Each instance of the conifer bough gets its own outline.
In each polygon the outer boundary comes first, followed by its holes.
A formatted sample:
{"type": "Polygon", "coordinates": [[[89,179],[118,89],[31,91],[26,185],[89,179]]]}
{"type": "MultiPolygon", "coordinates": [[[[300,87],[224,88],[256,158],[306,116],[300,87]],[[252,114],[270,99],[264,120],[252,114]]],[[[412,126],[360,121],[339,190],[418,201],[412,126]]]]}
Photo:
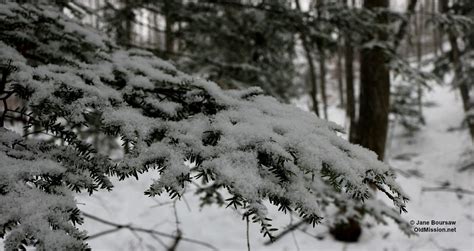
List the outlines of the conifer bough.
{"type": "Polygon", "coordinates": [[[261,225],[262,233],[272,239],[274,229],[267,217],[265,202],[269,201],[285,212],[294,211],[313,226],[323,220],[334,222],[367,214],[384,223],[385,215],[395,220],[405,233],[411,233],[410,226],[400,217],[408,197],[396,183],[394,174],[390,167],[378,160],[373,152],[348,142],[337,135],[343,128],[263,94],[259,88],[240,90],[222,90],[214,83],[182,73],[169,63],[146,51],[121,49],[104,36],[64,15],[52,7],[44,5],[17,4],[8,1],[0,3],[0,54],[1,80],[0,99],[3,103],[0,134],[0,234],[8,251],[32,245],[41,250],[66,250],[87,249],[86,234],[74,226],[83,222],[74,198],[74,193],[84,191],[91,193],[99,189],[113,189],[108,177],[115,176],[124,179],[148,171],[156,173],[156,179],[144,193],[152,197],[166,192],[172,197],[180,196],[191,181],[202,183],[198,192],[203,204],[222,203],[244,210],[244,216],[261,225]],[[93,142],[94,136],[120,141],[123,145],[105,151],[99,142],[93,142]],[[369,183],[381,191],[394,203],[391,207],[376,199],[369,183]],[[22,132],[11,125],[20,122],[24,127],[22,132]],[[226,190],[231,197],[224,200],[220,192],[226,190]],[[14,96],[22,101],[15,105],[10,102],[14,96]],[[344,209],[340,216],[334,208],[344,209]]]}

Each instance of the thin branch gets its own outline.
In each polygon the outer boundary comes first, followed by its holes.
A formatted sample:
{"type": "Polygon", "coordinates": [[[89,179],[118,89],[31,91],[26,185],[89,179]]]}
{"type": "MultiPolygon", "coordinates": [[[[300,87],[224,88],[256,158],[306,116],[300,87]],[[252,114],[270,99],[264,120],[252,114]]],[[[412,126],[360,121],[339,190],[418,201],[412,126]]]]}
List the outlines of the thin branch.
{"type": "Polygon", "coordinates": [[[460,194],[463,194],[474,195],[474,191],[469,190],[461,188],[441,187],[423,187],[422,190],[422,192],[452,192],[460,194]]]}
{"type": "Polygon", "coordinates": [[[394,47],[394,51],[396,51],[400,43],[407,31],[408,24],[412,14],[414,13],[416,4],[417,4],[417,0],[410,0],[407,9],[407,15],[400,25],[399,29],[395,36],[394,47]]]}
{"type": "Polygon", "coordinates": [[[280,233],[277,235],[273,237],[275,238],[271,241],[268,241],[263,244],[265,245],[269,245],[277,241],[283,237],[287,234],[295,230],[299,227],[305,223],[305,220],[302,220],[297,223],[293,224],[289,226],[284,230],[280,233]]]}
{"type": "Polygon", "coordinates": [[[182,197],[183,201],[187,208],[190,213],[192,211],[190,206],[183,193],[182,197]]]}
{"type": "Polygon", "coordinates": [[[168,251],[175,251],[182,237],[182,232],[179,226],[180,223],[176,206],[177,199],[176,198],[173,202],[173,209],[175,218],[176,230],[176,236],[174,240],[172,245],[168,248],[168,251]]]}
{"type": "Polygon", "coordinates": [[[163,240],[162,240],[157,236],[154,234],[150,233],[149,235],[154,239],[161,245],[165,248],[167,249],[168,248],[166,244],[165,244],[163,240]]]}
{"type": "MultiPolygon", "coordinates": [[[[293,231],[291,231],[291,234],[296,247],[297,251],[300,251],[300,248],[298,242],[296,238],[295,232],[293,231]]],[[[290,224],[293,224],[293,216],[294,215],[290,214],[290,224]]]]}
{"type": "Polygon", "coordinates": [[[116,232],[121,230],[123,228],[120,226],[118,226],[115,228],[103,231],[93,235],[88,236],[87,240],[88,239],[93,239],[101,236],[104,235],[116,232]]]}
{"type": "Polygon", "coordinates": [[[469,169],[474,169],[474,162],[473,162],[471,163],[470,163],[459,168],[458,170],[459,172],[463,172],[469,169]]]}
{"type": "MultiPolygon", "coordinates": [[[[87,218],[100,222],[106,225],[114,226],[117,230],[117,231],[123,229],[127,229],[131,231],[146,233],[152,235],[156,235],[174,239],[176,239],[176,235],[174,235],[158,231],[152,229],[148,229],[137,227],[135,227],[131,225],[125,225],[112,222],[98,217],[84,212],[82,212],[82,215],[87,218]]],[[[213,250],[218,250],[217,248],[212,245],[208,243],[193,239],[185,237],[181,237],[181,240],[187,242],[192,243],[206,247],[213,250]]],[[[115,232],[116,231],[106,230],[107,233],[98,233],[92,236],[96,236],[94,238],[102,235],[115,232]]],[[[88,238],[89,239],[91,239],[91,236],[88,238]]]]}
{"type": "Polygon", "coordinates": [[[247,246],[247,250],[250,251],[251,251],[250,241],[249,226],[249,217],[246,217],[246,232],[247,246]]]}
{"type": "Polygon", "coordinates": [[[166,202],[159,202],[155,205],[151,206],[151,208],[155,208],[160,207],[171,204],[173,204],[173,201],[170,201],[166,202]]]}

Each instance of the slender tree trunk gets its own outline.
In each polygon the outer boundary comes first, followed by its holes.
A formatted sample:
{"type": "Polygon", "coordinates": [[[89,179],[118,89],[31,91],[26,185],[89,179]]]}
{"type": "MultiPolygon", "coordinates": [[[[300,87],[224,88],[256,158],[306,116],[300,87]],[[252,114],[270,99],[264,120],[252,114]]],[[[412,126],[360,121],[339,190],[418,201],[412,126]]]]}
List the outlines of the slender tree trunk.
{"type": "MultiPolygon", "coordinates": [[[[95,27],[95,19],[94,21],[95,16],[94,15],[90,15],[89,18],[91,26],[95,27]]],[[[91,8],[95,7],[95,5],[94,0],[89,0],[88,2],[88,6],[91,8]]]]}
{"type": "Polygon", "coordinates": [[[127,47],[131,46],[133,42],[133,24],[135,17],[132,6],[132,1],[130,0],[121,0],[121,8],[120,17],[122,20],[119,27],[117,29],[117,40],[120,45],[127,47]]]}
{"type": "Polygon", "coordinates": [[[349,141],[354,142],[356,135],[356,125],[355,110],[356,112],[355,105],[354,80],[354,71],[353,67],[354,55],[354,50],[351,44],[351,40],[350,36],[346,36],[345,47],[345,67],[346,89],[346,101],[347,99],[346,108],[346,114],[349,120],[350,125],[349,130],[349,141]]]}
{"type": "MultiPolygon", "coordinates": [[[[97,12],[95,15],[95,27],[98,31],[100,28],[100,21],[99,23],[101,13],[102,12],[98,11],[97,12]]],[[[99,10],[101,8],[102,4],[101,5],[101,0],[94,0],[94,6],[95,10],[99,10]]]]}
{"type": "Polygon", "coordinates": [[[129,45],[133,43],[134,42],[133,27],[133,23],[135,19],[135,15],[133,11],[133,9],[131,5],[131,0],[125,0],[125,7],[124,7],[126,11],[125,30],[125,38],[127,42],[127,45],[129,45]]]}
{"type": "MultiPolygon", "coordinates": [[[[418,69],[422,68],[421,67],[422,58],[423,52],[423,41],[424,25],[424,21],[423,14],[417,14],[415,17],[417,30],[417,65],[418,69]]],[[[418,112],[420,116],[421,119],[422,116],[422,98],[423,92],[421,83],[417,83],[417,98],[418,112]]],[[[424,12],[424,9],[423,2],[419,2],[419,12],[422,13],[424,12]]]]}
{"type": "MultiPolygon", "coordinates": [[[[443,28],[439,28],[441,27],[437,28],[438,34],[438,43],[440,54],[442,54],[444,53],[443,46],[443,39],[444,33],[442,29],[443,28]]],[[[446,2],[447,5],[448,0],[437,0],[438,2],[438,12],[443,12],[443,9],[446,2]]]]}
{"type": "MultiPolygon", "coordinates": [[[[417,61],[419,63],[421,62],[421,58],[423,53],[422,49],[423,29],[423,15],[418,13],[415,17],[415,31],[417,39],[416,49],[417,61]]],[[[419,4],[419,11],[422,12],[423,10],[423,5],[421,1],[419,4]]]]}
{"type": "MultiPolygon", "coordinates": [[[[304,32],[300,32],[300,36],[303,47],[308,64],[309,68],[309,75],[311,88],[310,89],[310,95],[312,100],[313,110],[318,117],[320,116],[319,113],[319,106],[317,98],[318,92],[317,82],[316,77],[316,72],[310,46],[309,45],[306,36],[304,32]]],[[[301,7],[299,1],[300,0],[295,0],[296,6],[299,11],[301,11],[301,7]]]]}
{"type": "Polygon", "coordinates": [[[147,17],[147,22],[149,27],[147,29],[147,42],[146,40],[147,46],[151,46],[153,43],[153,37],[156,31],[150,27],[153,27],[153,14],[154,13],[150,12],[147,17]]]}
{"type": "Polygon", "coordinates": [[[163,8],[165,20],[165,47],[166,53],[165,57],[168,58],[171,56],[174,50],[174,38],[173,29],[174,21],[172,17],[172,5],[171,7],[172,2],[170,1],[164,1],[164,8],[163,8]]]}
{"type": "MultiPolygon", "coordinates": [[[[460,63],[460,50],[458,45],[457,40],[453,32],[449,31],[448,34],[449,41],[451,46],[452,60],[455,70],[454,83],[458,83],[462,101],[464,110],[467,113],[471,108],[469,90],[469,88],[465,82],[465,81],[458,82],[459,79],[462,73],[462,66],[460,63]]],[[[474,141],[474,124],[471,118],[467,118],[466,120],[470,133],[473,143],[474,141]]]]}
{"type": "Polygon", "coordinates": [[[342,60],[344,53],[343,48],[342,39],[339,38],[337,56],[336,54],[337,59],[336,66],[336,73],[338,82],[338,86],[340,102],[340,107],[345,107],[344,91],[343,72],[343,65],[342,60]]]}
{"type": "Polygon", "coordinates": [[[328,108],[327,101],[326,80],[326,58],[324,50],[321,45],[318,45],[319,57],[319,65],[320,71],[319,75],[320,79],[320,85],[323,108],[324,119],[328,119],[328,108]]]}
{"type": "MultiPolygon", "coordinates": [[[[322,41],[318,39],[316,42],[319,55],[319,80],[321,92],[321,96],[323,105],[323,114],[325,119],[328,119],[328,111],[327,113],[328,106],[327,101],[326,80],[326,57],[325,52],[323,46],[323,41],[322,41]]],[[[324,0],[317,0],[317,6],[318,16],[321,16],[321,12],[320,9],[324,4],[324,0]]]]}
{"type": "MultiPolygon", "coordinates": [[[[354,55],[354,50],[351,39],[350,35],[346,35],[345,38],[345,68],[346,90],[346,115],[349,121],[349,133],[348,137],[350,142],[355,142],[356,134],[356,120],[355,113],[356,109],[354,87],[354,71],[353,67],[354,55]]],[[[355,3],[353,0],[353,8],[355,3]]]]}
{"type": "MultiPolygon", "coordinates": [[[[153,46],[161,50],[163,50],[162,46],[160,33],[158,31],[154,30],[153,33],[153,37],[152,41],[153,46]]],[[[158,28],[159,27],[158,22],[158,15],[155,13],[153,13],[153,26],[154,28],[158,28]]]]}
{"type": "MultiPolygon", "coordinates": [[[[346,96],[347,94],[346,103],[346,114],[350,122],[349,137],[349,141],[355,143],[357,136],[356,109],[354,89],[354,71],[353,67],[354,55],[354,51],[353,47],[351,43],[351,39],[350,35],[345,35],[345,67],[346,89],[346,96]]],[[[357,219],[351,218],[346,222],[338,223],[330,228],[330,234],[337,240],[345,242],[357,242],[362,232],[361,226],[357,219]]],[[[355,7],[355,0],[352,1],[352,6],[355,7]]],[[[342,214],[344,213],[342,209],[342,214]]]]}
{"type": "MultiPolygon", "coordinates": [[[[439,56],[439,51],[438,30],[435,25],[432,25],[432,33],[433,47],[433,51],[436,57],[439,56]]],[[[432,2],[430,1],[427,2],[430,4],[430,9],[432,14],[434,15],[436,12],[436,1],[434,0],[432,2]]]]}
{"type": "Polygon", "coordinates": [[[309,73],[311,89],[311,97],[313,106],[313,110],[318,117],[320,116],[319,111],[319,105],[317,97],[318,95],[318,89],[316,77],[316,70],[314,64],[313,58],[309,47],[307,44],[306,39],[304,36],[302,39],[303,41],[305,52],[309,67],[309,73]]]}

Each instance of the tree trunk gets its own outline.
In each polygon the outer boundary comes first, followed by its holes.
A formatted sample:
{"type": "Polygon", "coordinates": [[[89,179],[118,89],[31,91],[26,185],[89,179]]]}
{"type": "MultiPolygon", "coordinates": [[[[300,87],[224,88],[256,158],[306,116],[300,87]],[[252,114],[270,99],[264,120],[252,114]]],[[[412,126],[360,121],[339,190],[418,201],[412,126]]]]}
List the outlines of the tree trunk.
{"type": "MultiPolygon", "coordinates": [[[[311,50],[304,32],[300,32],[300,36],[301,40],[305,53],[306,58],[308,63],[309,69],[310,84],[311,86],[310,91],[311,101],[312,99],[313,110],[318,117],[320,116],[319,113],[319,106],[317,98],[318,92],[315,68],[313,58],[311,52],[311,50]]],[[[301,11],[299,0],[295,0],[296,6],[299,11],[301,11]]]]}
{"type": "Polygon", "coordinates": [[[174,22],[172,16],[172,10],[171,1],[164,1],[164,6],[163,10],[165,19],[165,47],[166,53],[165,58],[169,58],[172,54],[174,50],[174,41],[173,26],[174,22]]]}
{"type": "MultiPolygon", "coordinates": [[[[355,101],[354,80],[354,71],[353,67],[354,55],[354,50],[351,39],[350,35],[346,35],[345,40],[345,68],[346,90],[346,115],[349,121],[349,133],[348,138],[350,142],[355,142],[356,136],[356,113],[355,115],[356,107],[355,101]]],[[[352,0],[352,7],[355,8],[355,0],[352,0]]],[[[346,7],[348,3],[345,0],[346,7]]]]}
{"type": "MultiPolygon", "coordinates": [[[[377,47],[362,49],[360,53],[360,81],[359,116],[357,124],[355,142],[375,152],[380,160],[383,160],[387,135],[388,124],[390,84],[389,71],[387,65],[387,59],[382,49],[377,47]]],[[[356,219],[349,219],[349,223],[340,223],[329,230],[336,240],[347,242],[357,242],[362,231],[359,221],[356,219]]],[[[364,8],[370,9],[380,7],[386,8],[390,5],[388,0],[364,0],[364,8]]],[[[387,22],[386,17],[381,16],[378,20],[379,24],[387,22]]],[[[382,33],[378,35],[381,40],[386,39],[386,34],[382,33]]]]}
{"type": "MultiPolygon", "coordinates": [[[[324,119],[328,119],[328,113],[327,111],[328,107],[327,102],[326,81],[326,57],[325,52],[323,46],[323,42],[321,39],[317,39],[316,43],[319,55],[319,72],[321,95],[323,105],[323,109],[324,119]]],[[[320,9],[324,4],[324,0],[317,0],[316,5],[317,3],[317,7],[318,17],[320,17],[322,13],[321,13],[320,9]]]]}
{"type": "MultiPolygon", "coordinates": [[[[454,66],[455,72],[454,81],[452,82],[458,83],[464,110],[467,113],[471,108],[469,93],[469,88],[464,81],[458,82],[459,79],[462,73],[462,66],[460,63],[460,52],[459,47],[457,43],[457,40],[453,32],[449,31],[448,34],[449,41],[451,46],[452,60],[454,66]]],[[[474,124],[470,118],[467,118],[466,120],[470,133],[473,143],[474,141],[474,124]]]]}
{"type": "Polygon", "coordinates": [[[355,105],[354,82],[354,72],[353,68],[354,52],[353,46],[351,44],[351,40],[350,36],[346,36],[345,47],[345,67],[346,89],[346,114],[349,120],[349,141],[353,143],[356,137],[356,132],[355,105]]]}
{"type": "Polygon", "coordinates": [[[97,12],[94,16],[95,16],[95,21],[94,25],[96,26],[94,26],[98,31],[100,28],[100,21],[98,20],[100,20],[99,16],[100,18],[101,13],[102,12],[98,11],[102,6],[101,1],[102,0],[94,0],[94,10],[99,12],[97,12]]]}
{"type": "Polygon", "coordinates": [[[117,40],[119,44],[126,47],[130,47],[132,45],[133,41],[133,24],[135,17],[132,6],[131,1],[132,0],[122,0],[121,3],[120,19],[122,19],[122,21],[117,29],[117,40]]]}
{"type": "MultiPolygon", "coordinates": [[[[354,55],[354,51],[353,47],[351,43],[351,38],[349,34],[345,38],[345,70],[347,103],[346,104],[346,114],[350,122],[349,137],[349,141],[353,143],[357,141],[357,125],[355,115],[356,108],[355,106],[354,81],[354,72],[353,67],[354,55]]],[[[349,218],[348,222],[344,222],[338,223],[330,228],[330,234],[337,240],[344,242],[357,242],[362,232],[361,225],[357,219],[349,218]]],[[[352,6],[355,7],[355,0],[352,1],[352,6]]],[[[341,213],[344,214],[343,210],[341,213]]]]}
{"type": "MultiPolygon", "coordinates": [[[[361,49],[360,60],[360,78],[361,86],[359,102],[359,114],[357,130],[357,139],[359,144],[375,152],[380,160],[384,160],[385,146],[387,136],[390,94],[390,79],[389,70],[386,64],[388,60],[382,49],[378,47],[361,49]]],[[[381,7],[386,9],[389,5],[389,0],[364,0],[364,8],[371,9],[381,7]]],[[[378,18],[378,23],[386,23],[387,19],[384,15],[378,18]]],[[[379,39],[383,40],[387,38],[385,32],[378,33],[379,39]]]]}
{"type": "MultiPolygon", "coordinates": [[[[444,53],[443,46],[443,37],[444,33],[442,29],[443,28],[439,28],[441,27],[437,28],[438,36],[438,41],[439,51],[441,55],[444,53]]],[[[438,12],[443,12],[444,5],[447,4],[448,0],[438,0],[438,12]]]]}
{"type": "MultiPolygon", "coordinates": [[[[439,55],[439,51],[438,49],[439,47],[438,34],[438,30],[435,25],[432,25],[432,37],[433,51],[436,57],[440,56],[439,55]]],[[[436,1],[427,1],[430,5],[430,9],[432,14],[434,15],[436,12],[436,1]]]]}
{"type": "MultiPolygon", "coordinates": [[[[417,32],[416,30],[417,38],[417,66],[419,70],[421,67],[422,58],[423,52],[423,39],[424,25],[424,21],[423,14],[417,14],[415,17],[416,22],[416,26],[417,32]]],[[[422,98],[423,92],[421,83],[417,83],[417,98],[418,112],[421,119],[422,117],[422,98]]],[[[419,11],[420,13],[424,13],[424,9],[423,2],[419,2],[419,11]]]]}
{"type": "Polygon", "coordinates": [[[317,97],[318,95],[318,90],[316,76],[316,70],[314,64],[313,58],[309,46],[308,46],[306,41],[306,37],[303,36],[302,38],[305,52],[309,67],[309,73],[311,88],[310,94],[311,96],[313,106],[313,110],[318,117],[320,116],[319,111],[319,106],[317,97]]]}
{"type": "Polygon", "coordinates": [[[319,75],[320,79],[321,97],[322,97],[323,109],[324,119],[328,119],[327,101],[326,82],[326,59],[324,50],[320,44],[318,45],[319,59],[319,65],[320,71],[319,75]]]}
{"type": "Polygon", "coordinates": [[[339,40],[338,47],[337,55],[336,70],[337,78],[338,82],[338,86],[340,101],[340,106],[341,108],[345,106],[344,91],[343,72],[343,68],[342,59],[344,52],[343,53],[343,48],[342,39],[337,39],[339,40]]]}
{"type": "MultiPolygon", "coordinates": [[[[417,39],[416,50],[417,62],[419,63],[421,62],[421,58],[423,53],[422,48],[423,28],[423,15],[419,13],[418,12],[415,16],[415,31],[417,39]]],[[[419,4],[419,11],[422,12],[423,12],[423,5],[421,1],[419,4]]]]}

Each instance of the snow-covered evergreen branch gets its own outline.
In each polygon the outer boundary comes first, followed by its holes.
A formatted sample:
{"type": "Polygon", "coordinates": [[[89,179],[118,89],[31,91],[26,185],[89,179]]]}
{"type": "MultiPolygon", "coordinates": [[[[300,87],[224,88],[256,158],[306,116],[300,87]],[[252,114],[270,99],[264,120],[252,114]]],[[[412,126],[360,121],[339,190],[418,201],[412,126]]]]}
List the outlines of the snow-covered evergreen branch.
{"type": "Polygon", "coordinates": [[[6,238],[6,250],[18,249],[23,245],[34,245],[41,249],[83,249],[86,235],[73,225],[82,222],[72,192],[87,191],[91,194],[98,189],[111,189],[110,175],[124,179],[147,171],[156,172],[156,180],[145,193],[153,197],[167,191],[172,197],[179,197],[190,182],[199,181],[211,194],[226,189],[231,196],[231,204],[246,211],[246,216],[261,224],[263,234],[271,236],[272,229],[268,222],[264,201],[268,200],[282,209],[296,211],[304,219],[314,225],[324,217],[331,217],[329,206],[343,207],[347,217],[353,217],[365,212],[382,221],[382,214],[394,218],[407,233],[411,231],[397,212],[404,210],[407,196],[397,184],[392,169],[378,160],[373,152],[349,143],[337,135],[343,128],[289,105],[282,104],[274,98],[263,95],[259,87],[242,90],[223,90],[214,83],[185,74],[169,63],[146,51],[122,49],[97,32],[70,19],[53,7],[8,2],[0,4],[0,64],[10,64],[14,69],[5,78],[5,87],[0,96],[12,91],[21,101],[17,106],[6,111],[5,128],[13,119],[15,112],[19,112],[25,127],[22,135],[10,129],[1,128],[0,139],[0,235],[6,238]],[[368,184],[375,184],[394,202],[395,208],[391,208],[376,199],[368,184]],[[106,152],[104,145],[108,142],[122,143],[122,147],[112,147],[106,152]],[[106,142],[97,139],[97,135],[107,138],[106,142]]]}

